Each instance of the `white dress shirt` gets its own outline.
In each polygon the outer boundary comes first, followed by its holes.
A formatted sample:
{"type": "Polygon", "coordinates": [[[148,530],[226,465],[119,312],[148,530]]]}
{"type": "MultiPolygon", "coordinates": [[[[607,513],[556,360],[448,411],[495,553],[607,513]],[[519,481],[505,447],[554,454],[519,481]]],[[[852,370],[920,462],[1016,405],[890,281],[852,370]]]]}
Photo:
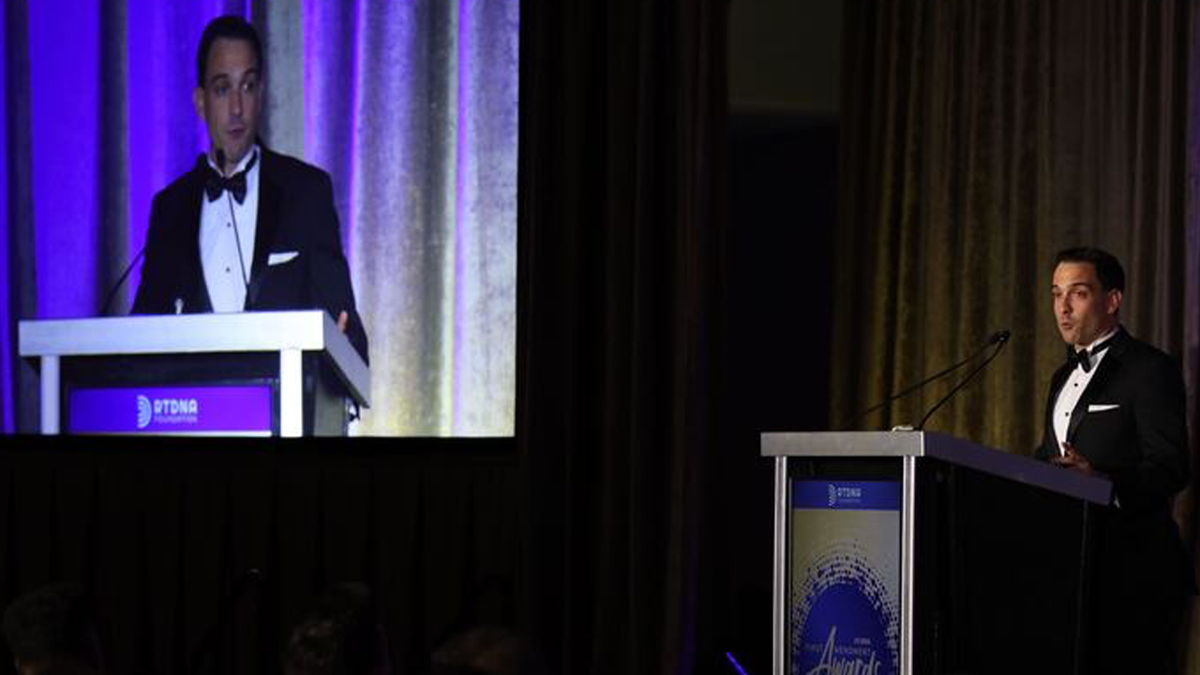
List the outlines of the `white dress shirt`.
{"type": "Polygon", "coordinates": [[[1071,417],[1078,402],[1096,372],[1101,361],[1107,352],[1107,348],[1096,354],[1089,353],[1097,345],[1115,335],[1117,329],[1113,329],[1088,345],[1089,354],[1090,370],[1085,372],[1081,365],[1077,365],[1072,371],[1058,394],[1052,415],[1053,426],[1058,445],[1059,455],[1066,455],[1061,445],[1067,438],[1071,417]]]}
{"type": "MultiPolygon", "coordinates": [[[[223,192],[217,200],[209,202],[206,192],[201,194],[202,201],[199,236],[199,247],[204,276],[213,312],[239,312],[244,310],[247,287],[253,262],[258,209],[260,157],[247,174],[247,189],[244,201],[240,204],[227,192],[223,192]],[[230,204],[236,218],[236,228],[230,214],[230,204]],[[239,265],[239,247],[241,260],[239,265]]],[[[229,175],[234,175],[243,170],[253,157],[261,153],[255,144],[229,175]]],[[[208,160],[210,167],[217,169],[210,156],[208,160]]]]}

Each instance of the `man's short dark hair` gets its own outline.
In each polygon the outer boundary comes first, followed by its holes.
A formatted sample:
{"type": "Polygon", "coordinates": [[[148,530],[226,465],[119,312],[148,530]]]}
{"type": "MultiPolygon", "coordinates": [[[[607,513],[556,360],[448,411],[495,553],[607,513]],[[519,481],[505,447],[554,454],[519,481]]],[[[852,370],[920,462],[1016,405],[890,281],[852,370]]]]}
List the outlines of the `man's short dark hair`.
{"type": "Polygon", "coordinates": [[[55,584],[42,587],[21,596],[11,603],[4,613],[3,630],[13,656],[22,663],[35,663],[53,659],[68,659],[96,668],[101,667],[99,650],[89,604],[82,588],[66,584],[55,584]]]}
{"type": "Polygon", "coordinates": [[[1110,253],[1102,249],[1094,247],[1075,247],[1062,250],[1055,257],[1054,268],[1063,263],[1089,263],[1093,265],[1102,290],[1106,292],[1112,290],[1125,291],[1125,276],[1123,268],[1117,258],[1110,253]]]}
{"type": "Polygon", "coordinates": [[[263,52],[258,34],[255,28],[242,17],[235,15],[224,15],[214,19],[207,24],[202,34],[197,53],[197,66],[198,86],[204,87],[206,83],[206,70],[208,58],[213,44],[217,39],[242,40],[250,43],[254,50],[257,58],[259,71],[263,71],[264,65],[263,52]]]}

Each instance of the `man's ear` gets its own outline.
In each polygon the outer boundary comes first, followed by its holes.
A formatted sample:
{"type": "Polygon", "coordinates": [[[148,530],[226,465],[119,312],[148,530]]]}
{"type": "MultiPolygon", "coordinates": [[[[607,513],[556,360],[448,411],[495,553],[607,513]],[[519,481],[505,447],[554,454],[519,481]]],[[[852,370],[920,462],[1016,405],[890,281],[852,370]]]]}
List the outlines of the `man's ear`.
{"type": "Polygon", "coordinates": [[[1108,293],[1106,310],[1111,315],[1115,315],[1119,310],[1123,297],[1122,290],[1114,289],[1108,293]]]}
{"type": "Polygon", "coordinates": [[[198,86],[193,89],[193,103],[196,114],[202,120],[206,120],[205,112],[204,89],[198,86]]]}

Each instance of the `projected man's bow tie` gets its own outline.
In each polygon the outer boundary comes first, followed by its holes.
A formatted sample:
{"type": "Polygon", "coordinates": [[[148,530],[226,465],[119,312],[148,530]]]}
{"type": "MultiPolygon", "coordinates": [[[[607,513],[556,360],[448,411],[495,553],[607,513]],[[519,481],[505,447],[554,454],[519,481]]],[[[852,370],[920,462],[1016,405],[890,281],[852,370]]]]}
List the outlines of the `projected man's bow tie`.
{"type": "Polygon", "coordinates": [[[210,167],[205,186],[208,201],[214,201],[219,198],[223,191],[228,191],[239,204],[243,204],[247,190],[247,184],[246,175],[254,166],[258,156],[256,152],[244,169],[233,176],[227,177],[222,176],[210,167]]]}
{"type": "Polygon", "coordinates": [[[1094,347],[1090,350],[1084,349],[1076,351],[1073,346],[1068,345],[1067,350],[1067,358],[1068,364],[1077,365],[1082,368],[1085,373],[1090,371],[1092,367],[1091,358],[1106,349],[1110,344],[1112,340],[1111,338],[1094,347]]]}

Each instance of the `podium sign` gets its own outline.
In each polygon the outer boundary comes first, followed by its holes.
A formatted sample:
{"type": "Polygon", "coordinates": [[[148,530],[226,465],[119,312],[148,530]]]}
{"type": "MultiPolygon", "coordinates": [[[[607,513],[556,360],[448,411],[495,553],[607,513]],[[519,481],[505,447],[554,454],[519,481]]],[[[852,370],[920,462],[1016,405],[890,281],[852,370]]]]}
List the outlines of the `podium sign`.
{"type": "Polygon", "coordinates": [[[775,460],[773,605],[772,610],[772,675],[830,675],[836,673],[891,675],[1024,672],[1026,653],[1040,653],[1045,672],[1081,673],[1087,633],[1090,533],[1089,509],[1110,500],[1111,482],[935,433],[919,432],[763,433],[762,454],[775,460]],[[1038,551],[1037,565],[1029,565],[1029,551],[1038,551]],[[1022,646],[997,651],[996,644],[1022,646]]]}
{"type": "Polygon", "coordinates": [[[871,481],[794,480],[792,486],[789,611],[789,646],[791,673],[869,673],[873,675],[896,675],[899,666],[900,514],[901,485],[893,481],[871,481]]]}
{"type": "Polygon", "coordinates": [[[67,431],[72,434],[119,434],[269,436],[272,432],[272,388],[266,384],[254,386],[148,387],[74,388],[67,392],[67,431]]]}

